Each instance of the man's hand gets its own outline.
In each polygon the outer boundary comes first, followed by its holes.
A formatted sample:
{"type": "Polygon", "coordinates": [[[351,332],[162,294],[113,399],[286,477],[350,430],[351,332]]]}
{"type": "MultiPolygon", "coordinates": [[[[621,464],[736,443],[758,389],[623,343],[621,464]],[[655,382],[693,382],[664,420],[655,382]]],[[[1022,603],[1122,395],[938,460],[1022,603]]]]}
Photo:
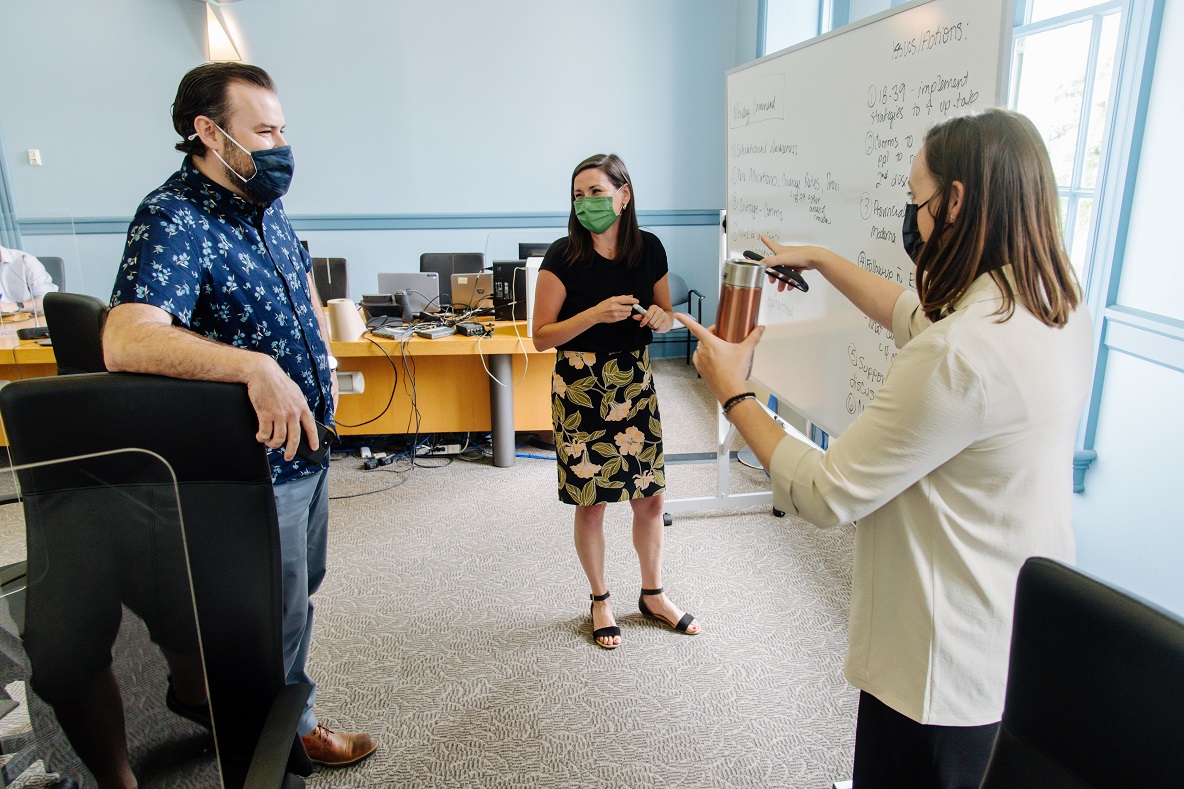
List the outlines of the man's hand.
{"type": "MultiPolygon", "coordinates": [[[[309,446],[314,452],[320,447],[314,417],[309,409],[303,392],[293,380],[289,378],[272,358],[258,353],[256,368],[247,383],[249,397],[259,419],[258,441],[273,449],[284,447],[284,459],[289,462],[294,458],[299,444],[302,429],[307,432],[309,446]]],[[[334,397],[336,400],[336,387],[334,383],[334,397]]]]}

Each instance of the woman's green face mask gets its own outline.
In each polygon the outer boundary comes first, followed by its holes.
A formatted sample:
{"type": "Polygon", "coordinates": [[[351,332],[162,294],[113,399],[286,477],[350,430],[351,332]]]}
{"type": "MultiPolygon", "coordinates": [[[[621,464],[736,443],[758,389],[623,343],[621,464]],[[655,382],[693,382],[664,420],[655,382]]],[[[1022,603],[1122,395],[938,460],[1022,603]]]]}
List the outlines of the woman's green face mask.
{"type": "Polygon", "coordinates": [[[586,197],[574,201],[574,208],[577,220],[590,232],[594,234],[600,234],[609,229],[619,216],[613,209],[613,196],[609,195],[586,197]]]}

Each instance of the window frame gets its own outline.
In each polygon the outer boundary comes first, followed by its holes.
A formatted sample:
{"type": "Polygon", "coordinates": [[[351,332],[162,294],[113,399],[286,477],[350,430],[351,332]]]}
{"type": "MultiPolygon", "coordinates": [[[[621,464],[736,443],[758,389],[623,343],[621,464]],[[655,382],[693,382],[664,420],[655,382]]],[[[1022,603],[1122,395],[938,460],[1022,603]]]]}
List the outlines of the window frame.
{"type": "Polygon", "coordinates": [[[9,176],[3,135],[0,131],[0,245],[13,249],[23,249],[23,243],[17,219],[12,187],[9,176]]]}
{"type": "MultiPolygon", "coordinates": [[[[1093,211],[1085,237],[1090,249],[1081,264],[1085,305],[1094,319],[1095,368],[1093,383],[1078,433],[1074,460],[1074,492],[1084,492],[1084,474],[1097,455],[1095,446],[1108,354],[1114,349],[1184,373],[1184,322],[1119,305],[1118,294],[1156,58],[1166,0],[1104,0],[1082,9],[1031,23],[1031,0],[1015,0],[1012,51],[1018,38],[1094,18],[1071,185],[1057,187],[1060,194],[1069,197],[1063,229],[1070,252],[1081,198],[1093,199],[1093,211]],[[1093,102],[1103,17],[1116,12],[1120,14],[1118,40],[1101,142],[1101,160],[1093,188],[1080,187],[1088,138],[1088,118],[1093,102]]],[[[819,35],[849,22],[851,0],[818,0],[819,35]]],[[[759,0],[758,52],[765,53],[768,0],[759,0]]],[[[1008,106],[1015,95],[1016,73],[1009,62],[1008,106]]],[[[902,6],[908,0],[889,0],[890,7],[902,6]]]]}
{"type": "MultiPolygon", "coordinates": [[[[1077,219],[1082,200],[1092,200],[1094,209],[1083,240],[1090,247],[1082,261],[1083,286],[1090,278],[1090,271],[1096,260],[1094,249],[1095,229],[1100,213],[1105,165],[1109,158],[1111,130],[1115,116],[1113,111],[1118,87],[1118,69],[1129,0],[1111,0],[1036,22],[1029,22],[1033,0],[1016,0],[1015,19],[1012,36],[1012,52],[1016,53],[1021,39],[1088,21],[1091,25],[1089,49],[1087,55],[1074,154],[1069,183],[1058,183],[1058,195],[1065,199],[1066,209],[1062,218],[1065,247],[1072,258],[1075,250],[1077,219]],[[1100,57],[1102,29],[1107,17],[1119,13],[1119,49],[1115,54],[1115,69],[1111,76],[1101,141],[1102,161],[1093,187],[1084,187],[1082,183],[1088,146],[1089,122],[1097,86],[1097,67],[1100,57]]],[[[1009,66],[1008,107],[1015,110],[1021,70],[1014,67],[1014,60],[1009,66]]]]}

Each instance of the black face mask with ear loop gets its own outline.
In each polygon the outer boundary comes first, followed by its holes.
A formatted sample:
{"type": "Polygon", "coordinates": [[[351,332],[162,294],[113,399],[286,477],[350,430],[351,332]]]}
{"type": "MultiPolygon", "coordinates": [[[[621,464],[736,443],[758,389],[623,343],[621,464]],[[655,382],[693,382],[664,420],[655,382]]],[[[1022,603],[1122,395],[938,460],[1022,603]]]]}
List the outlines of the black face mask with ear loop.
{"type": "Polygon", "coordinates": [[[925,243],[921,236],[917,221],[917,212],[933,199],[932,195],[928,200],[918,205],[911,202],[906,203],[902,228],[902,245],[912,261],[916,262],[925,243]]]}

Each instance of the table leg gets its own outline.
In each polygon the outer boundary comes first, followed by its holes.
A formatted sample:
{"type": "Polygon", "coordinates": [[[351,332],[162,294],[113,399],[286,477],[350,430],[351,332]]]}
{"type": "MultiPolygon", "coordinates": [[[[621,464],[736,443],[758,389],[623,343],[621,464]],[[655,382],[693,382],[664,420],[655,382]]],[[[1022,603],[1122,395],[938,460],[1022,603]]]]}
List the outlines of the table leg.
{"type": "Polygon", "coordinates": [[[491,375],[490,383],[490,405],[493,452],[493,465],[497,467],[508,467],[515,464],[515,445],[512,354],[492,354],[488,356],[491,375]]]}

